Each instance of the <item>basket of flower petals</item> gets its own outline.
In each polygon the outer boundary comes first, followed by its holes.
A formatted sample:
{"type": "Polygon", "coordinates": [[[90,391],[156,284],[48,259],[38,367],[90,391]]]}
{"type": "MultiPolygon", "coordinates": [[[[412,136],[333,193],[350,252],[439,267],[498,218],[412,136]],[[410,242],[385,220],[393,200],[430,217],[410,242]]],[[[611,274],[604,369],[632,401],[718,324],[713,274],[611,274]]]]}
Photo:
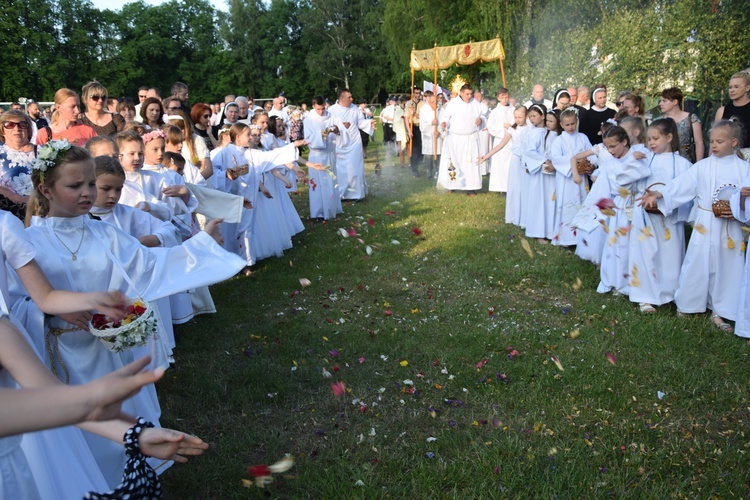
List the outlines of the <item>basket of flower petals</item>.
{"type": "Polygon", "coordinates": [[[130,302],[126,308],[124,317],[120,321],[99,313],[92,315],[89,331],[100,340],[109,351],[120,352],[136,346],[144,345],[157,330],[157,321],[153,307],[148,303],[139,299],[130,302]]]}

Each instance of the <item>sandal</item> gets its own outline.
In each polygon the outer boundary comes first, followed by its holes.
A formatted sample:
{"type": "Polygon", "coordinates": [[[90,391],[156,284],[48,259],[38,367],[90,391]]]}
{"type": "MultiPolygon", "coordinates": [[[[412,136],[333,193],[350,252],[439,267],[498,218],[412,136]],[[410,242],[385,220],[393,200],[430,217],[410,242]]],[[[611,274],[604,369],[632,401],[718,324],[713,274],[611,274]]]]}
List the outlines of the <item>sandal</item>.
{"type": "Polygon", "coordinates": [[[711,313],[710,319],[714,326],[715,326],[723,332],[729,333],[733,332],[733,327],[722,318],[715,313],[711,313]]]}
{"type": "Polygon", "coordinates": [[[656,313],[656,310],[651,304],[647,303],[639,303],[640,312],[646,314],[656,313]]]}

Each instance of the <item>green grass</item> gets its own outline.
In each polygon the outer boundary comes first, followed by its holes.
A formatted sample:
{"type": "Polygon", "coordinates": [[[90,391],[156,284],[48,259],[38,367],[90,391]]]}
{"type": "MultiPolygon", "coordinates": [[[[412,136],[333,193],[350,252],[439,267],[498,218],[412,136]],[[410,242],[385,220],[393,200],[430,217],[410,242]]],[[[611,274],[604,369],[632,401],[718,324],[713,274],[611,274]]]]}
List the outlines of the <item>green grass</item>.
{"type": "MultiPolygon", "coordinates": [[[[343,215],[328,223],[310,222],[285,257],[260,262],[252,278],[240,277],[211,288],[219,313],[179,327],[175,366],[159,384],[164,424],[198,434],[213,446],[207,454],[168,471],[162,478],[169,498],[353,498],[631,497],[635,498],[750,496],[750,441],[744,436],[750,417],[748,348],[744,341],[711,328],[705,315],[683,321],[668,306],[647,317],[626,299],[596,294],[598,271],[565,250],[529,241],[536,254],[533,260],[520,248],[521,230],[503,223],[504,198],[485,191],[474,197],[437,192],[432,181],[416,179],[383,156],[381,174],[374,174],[375,150],[371,149],[367,167],[370,194],[365,202],[345,205],[343,215]],[[288,452],[296,457],[296,467],[265,490],[241,486],[247,466],[278,461],[288,452]],[[345,381],[348,391],[340,400],[331,392],[332,381],[345,381]],[[357,237],[342,237],[338,229],[356,229],[357,237]],[[313,284],[301,290],[299,278],[308,278],[313,284]],[[550,359],[553,355],[564,365],[561,372],[550,359]],[[614,365],[606,361],[606,352],[618,358],[614,365]],[[577,277],[584,286],[575,291],[577,277]],[[334,378],[323,377],[324,367],[334,378]]],[[[301,215],[308,215],[306,192],[294,198],[301,215]]]]}

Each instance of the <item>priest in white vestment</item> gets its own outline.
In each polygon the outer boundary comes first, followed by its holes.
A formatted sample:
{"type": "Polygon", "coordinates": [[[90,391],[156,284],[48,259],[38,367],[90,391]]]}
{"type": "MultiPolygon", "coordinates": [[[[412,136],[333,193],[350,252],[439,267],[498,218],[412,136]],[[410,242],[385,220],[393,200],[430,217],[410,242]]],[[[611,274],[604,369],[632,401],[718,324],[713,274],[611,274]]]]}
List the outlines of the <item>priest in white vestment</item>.
{"type": "Polygon", "coordinates": [[[340,133],[348,135],[346,144],[336,148],[336,173],[338,181],[338,187],[342,200],[359,200],[364,198],[368,193],[364,170],[364,159],[362,141],[359,130],[369,133],[372,127],[371,121],[364,118],[358,106],[354,105],[351,92],[346,89],[341,89],[339,94],[337,103],[327,109],[331,115],[340,119],[345,128],[340,133]]]}
{"type": "Polygon", "coordinates": [[[437,185],[449,190],[462,190],[475,191],[482,189],[482,178],[477,160],[479,156],[479,132],[484,126],[481,104],[472,98],[472,88],[468,85],[463,85],[458,98],[451,99],[442,112],[440,128],[447,131],[440,162],[437,185]]]}

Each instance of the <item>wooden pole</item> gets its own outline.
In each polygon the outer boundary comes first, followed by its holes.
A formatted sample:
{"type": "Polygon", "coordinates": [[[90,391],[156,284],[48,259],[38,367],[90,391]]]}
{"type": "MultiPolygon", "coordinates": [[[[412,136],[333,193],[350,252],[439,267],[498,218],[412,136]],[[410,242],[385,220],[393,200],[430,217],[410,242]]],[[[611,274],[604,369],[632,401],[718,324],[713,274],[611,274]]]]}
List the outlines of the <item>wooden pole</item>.
{"type": "Polygon", "coordinates": [[[505,74],[503,60],[502,57],[499,61],[502,79],[503,85],[503,87],[507,87],[505,74]]]}
{"type": "MultiPolygon", "coordinates": [[[[413,139],[412,116],[410,115],[407,123],[407,127],[409,132],[408,153],[410,159],[412,155],[413,139]]],[[[411,84],[410,95],[411,103],[413,106],[414,93],[415,75],[413,67],[411,70],[411,84]]],[[[412,109],[412,114],[416,112],[416,109],[412,109]]]]}

